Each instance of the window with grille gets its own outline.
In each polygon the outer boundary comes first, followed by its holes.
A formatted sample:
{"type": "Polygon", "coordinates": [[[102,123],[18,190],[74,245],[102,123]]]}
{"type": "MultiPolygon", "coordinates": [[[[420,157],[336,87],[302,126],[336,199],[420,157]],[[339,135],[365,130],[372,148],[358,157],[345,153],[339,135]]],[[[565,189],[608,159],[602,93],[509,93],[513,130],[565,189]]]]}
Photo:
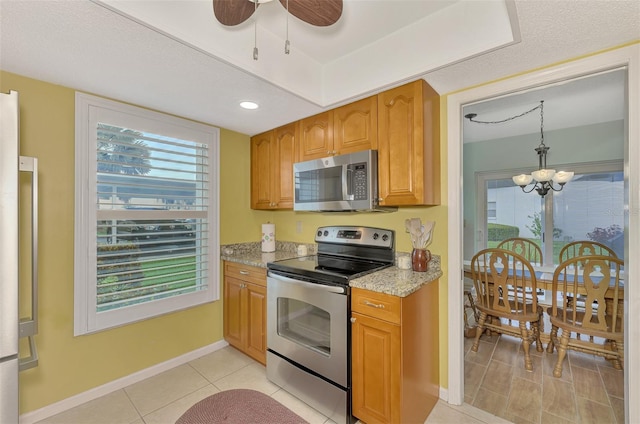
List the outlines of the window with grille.
{"type": "Polygon", "coordinates": [[[218,129],[171,116],[78,93],[76,97],[76,132],[75,333],[79,335],[129,323],[208,302],[218,299],[218,210],[218,129]]]}
{"type": "Polygon", "coordinates": [[[559,253],[563,246],[570,242],[580,240],[597,241],[611,248],[619,258],[624,258],[624,178],[622,161],[605,161],[587,164],[570,164],[566,167],[576,172],[574,178],[559,192],[552,191],[542,198],[534,192],[525,194],[521,188],[513,184],[511,177],[514,173],[507,171],[483,172],[476,175],[478,195],[476,209],[480,231],[487,236],[479,241],[476,251],[486,247],[495,247],[504,239],[515,237],[526,238],[538,244],[542,248],[544,264],[548,265],[559,264],[559,253]]]}

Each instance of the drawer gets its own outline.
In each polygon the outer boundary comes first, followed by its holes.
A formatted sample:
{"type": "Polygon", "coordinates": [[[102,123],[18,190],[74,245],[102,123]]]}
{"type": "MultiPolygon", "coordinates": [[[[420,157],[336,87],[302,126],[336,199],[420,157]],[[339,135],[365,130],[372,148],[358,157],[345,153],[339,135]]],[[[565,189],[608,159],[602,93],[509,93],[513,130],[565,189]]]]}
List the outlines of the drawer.
{"type": "Polygon", "coordinates": [[[224,261],[224,273],[225,277],[231,277],[257,284],[266,287],[266,280],[267,272],[266,268],[257,267],[234,262],[224,261]]]}
{"type": "Polygon", "coordinates": [[[401,298],[396,296],[356,288],[352,288],[351,295],[352,293],[351,303],[353,312],[357,312],[372,317],[400,325],[401,319],[401,298]]]}

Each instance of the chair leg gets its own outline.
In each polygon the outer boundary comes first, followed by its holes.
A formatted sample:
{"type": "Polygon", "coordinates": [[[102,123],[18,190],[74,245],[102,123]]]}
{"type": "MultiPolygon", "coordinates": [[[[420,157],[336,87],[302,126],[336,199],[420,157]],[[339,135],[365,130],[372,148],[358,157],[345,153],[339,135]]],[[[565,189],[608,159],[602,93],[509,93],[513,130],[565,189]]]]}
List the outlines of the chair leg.
{"type": "Polygon", "coordinates": [[[526,327],[526,322],[520,320],[519,325],[520,331],[523,344],[524,356],[525,368],[528,372],[533,370],[532,362],[530,356],[530,352],[531,336],[530,332],[526,327]]]}
{"type": "Polygon", "coordinates": [[[470,306],[472,310],[474,315],[474,319],[475,319],[477,323],[479,320],[479,314],[474,301],[471,291],[466,290],[465,292],[464,292],[467,297],[469,302],[469,306],[470,306]]]}
{"type": "Polygon", "coordinates": [[[547,353],[553,353],[554,349],[554,341],[557,337],[558,329],[558,327],[552,325],[552,328],[550,334],[550,338],[549,342],[547,346],[547,353]]]}
{"type": "Polygon", "coordinates": [[[481,312],[480,317],[478,322],[478,326],[476,331],[476,335],[474,343],[471,349],[473,352],[477,352],[479,345],[479,341],[480,337],[482,334],[484,329],[484,325],[487,318],[487,313],[485,312],[481,312]]]}
{"type": "Polygon", "coordinates": [[[568,343],[569,343],[570,331],[563,329],[562,332],[559,346],[557,346],[558,350],[558,359],[554,368],[553,373],[554,377],[561,378],[562,374],[563,361],[566,355],[568,343]]]}
{"type": "Polygon", "coordinates": [[[541,332],[542,332],[540,328],[541,322],[539,321],[535,323],[532,323],[532,327],[534,328],[534,335],[536,343],[536,351],[539,352],[543,352],[543,348],[541,340],[541,332]]]}
{"type": "Polygon", "coordinates": [[[622,367],[620,359],[620,352],[624,350],[623,346],[618,346],[618,345],[615,340],[610,340],[610,344],[612,352],[614,352],[619,355],[618,356],[612,360],[612,364],[615,369],[618,370],[622,370],[622,367]]]}

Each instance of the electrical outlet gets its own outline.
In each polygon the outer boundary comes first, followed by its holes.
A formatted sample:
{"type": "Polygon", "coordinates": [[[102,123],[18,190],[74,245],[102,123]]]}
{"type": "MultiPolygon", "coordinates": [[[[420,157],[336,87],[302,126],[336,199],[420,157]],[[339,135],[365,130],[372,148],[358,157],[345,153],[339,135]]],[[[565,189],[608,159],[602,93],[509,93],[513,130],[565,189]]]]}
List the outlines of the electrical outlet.
{"type": "Polygon", "coordinates": [[[302,234],[302,221],[296,221],[296,233],[300,234],[301,232],[302,234]]]}

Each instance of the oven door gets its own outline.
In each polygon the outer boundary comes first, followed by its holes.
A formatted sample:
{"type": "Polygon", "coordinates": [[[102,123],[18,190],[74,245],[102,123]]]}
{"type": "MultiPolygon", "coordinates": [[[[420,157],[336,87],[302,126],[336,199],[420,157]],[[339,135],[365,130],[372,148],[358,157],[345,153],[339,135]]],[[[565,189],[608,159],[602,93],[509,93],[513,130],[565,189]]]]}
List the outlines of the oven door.
{"type": "Polygon", "coordinates": [[[348,287],[324,285],[295,279],[269,272],[267,280],[267,345],[268,349],[298,364],[303,366],[343,387],[348,388],[348,287]]]}

